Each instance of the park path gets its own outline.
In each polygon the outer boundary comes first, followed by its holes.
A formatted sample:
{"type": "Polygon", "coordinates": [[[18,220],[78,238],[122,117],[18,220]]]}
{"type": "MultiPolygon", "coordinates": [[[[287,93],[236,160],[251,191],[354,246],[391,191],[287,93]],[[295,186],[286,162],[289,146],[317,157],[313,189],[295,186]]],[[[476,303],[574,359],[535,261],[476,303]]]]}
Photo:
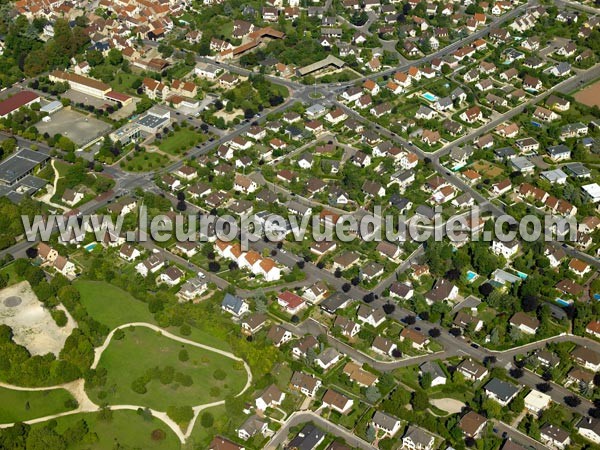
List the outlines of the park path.
{"type": "MultiPolygon", "coordinates": [[[[45,387],[23,387],[0,382],[0,387],[17,391],[48,391],[58,389],[65,389],[78,401],[78,407],[74,410],[24,421],[22,423],[31,424],[41,423],[61,417],[81,413],[88,413],[101,411],[101,407],[93,402],[85,391],[85,379],[78,379],[71,382],[45,387]]],[[[250,368],[246,362],[232,353],[196,342],[173,334],[155,325],[143,322],[134,322],[121,325],[110,332],[103,344],[95,349],[94,359],[91,368],[95,369],[100,361],[102,354],[108,347],[116,331],[131,327],[143,327],[151,329],[172,340],[219,354],[233,360],[242,362],[247,373],[247,381],[244,387],[235,397],[241,396],[250,388],[253,378],[250,368]]],[[[146,409],[150,411],[153,417],[157,418],[170,428],[178,438],[183,445],[191,435],[198,417],[203,410],[225,404],[225,400],[215,402],[199,405],[192,407],[194,414],[193,418],[184,430],[164,412],[138,405],[127,404],[107,406],[111,410],[127,410],[136,411],[140,409],[146,409]]],[[[0,428],[8,428],[14,426],[15,422],[0,424],[0,428]]]]}
{"type": "Polygon", "coordinates": [[[54,179],[53,183],[52,192],[48,192],[39,198],[39,200],[51,206],[59,209],[63,211],[67,211],[67,208],[61,205],[51,202],[52,195],[53,197],[56,192],[57,188],[57,184],[60,178],[61,178],[59,173],[55,166],[55,159],[53,158],[51,162],[51,166],[54,172],[54,179]]]}
{"type": "MultiPolygon", "coordinates": [[[[78,407],[72,410],[43,417],[26,420],[22,423],[32,424],[39,423],[65,416],[82,413],[99,411],[100,407],[90,400],[85,390],[84,385],[85,381],[81,378],[73,381],[53,386],[43,387],[22,387],[0,382],[0,387],[7,389],[18,391],[39,392],[63,389],[67,391],[74,397],[78,404],[78,407]]],[[[16,423],[8,423],[4,424],[0,424],[0,428],[8,428],[14,426],[16,423]]]]}
{"type": "Polygon", "coordinates": [[[132,327],[143,327],[148,328],[159,333],[163,336],[175,341],[216,353],[236,361],[242,362],[247,373],[248,377],[246,384],[242,390],[237,396],[241,395],[249,389],[253,379],[251,371],[248,365],[243,359],[236,356],[232,353],[196,342],[176,335],[155,325],[144,322],[135,322],[121,325],[111,331],[103,344],[95,349],[95,355],[94,360],[91,366],[91,369],[95,369],[99,362],[103,352],[105,351],[116,331],[132,327]]]}

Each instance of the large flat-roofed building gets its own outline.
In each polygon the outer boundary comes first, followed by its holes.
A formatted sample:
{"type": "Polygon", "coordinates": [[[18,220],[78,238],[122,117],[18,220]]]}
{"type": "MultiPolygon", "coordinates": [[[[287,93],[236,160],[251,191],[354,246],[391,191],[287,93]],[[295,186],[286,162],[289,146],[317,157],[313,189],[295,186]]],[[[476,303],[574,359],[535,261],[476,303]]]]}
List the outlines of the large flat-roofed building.
{"type": "Polygon", "coordinates": [[[110,139],[116,142],[119,142],[124,145],[142,138],[144,134],[155,134],[159,132],[161,128],[168,126],[170,119],[170,112],[168,109],[156,106],[149,110],[142,116],[135,121],[126,124],[122,127],[110,134],[110,139]]]}
{"type": "Polygon", "coordinates": [[[104,99],[107,94],[112,90],[110,86],[100,81],[72,73],[68,73],[60,70],[56,70],[49,74],[50,81],[57,82],[67,82],[71,89],[95,97],[104,99]]]}
{"type": "Polygon", "coordinates": [[[157,115],[151,112],[149,112],[136,121],[144,132],[155,134],[164,126],[168,125],[170,118],[163,115],[157,115]]]}
{"type": "Polygon", "coordinates": [[[48,113],[50,115],[58,111],[64,107],[60,101],[51,101],[45,105],[40,108],[40,112],[44,113],[48,113]]]}
{"type": "Polygon", "coordinates": [[[140,138],[141,136],[141,128],[138,123],[132,122],[133,123],[128,123],[111,133],[109,137],[114,142],[119,142],[123,145],[125,145],[140,138]]]}
{"type": "Polygon", "coordinates": [[[132,102],[134,100],[129,96],[119,92],[113,91],[111,87],[107,84],[97,80],[73,73],[56,70],[49,74],[50,81],[57,82],[67,82],[72,90],[98,98],[109,101],[113,103],[119,103],[124,106],[132,102]]]}
{"type": "Polygon", "coordinates": [[[0,164],[0,184],[11,186],[34,172],[36,168],[41,167],[45,164],[50,157],[49,155],[41,151],[34,151],[27,149],[23,149],[1,163],[0,164]]]}
{"type": "Polygon", "coordinates": [[[40,99],[39,95],[33,92],[29,91],[21,91],[13,96],[1,102],[0,103],[0,118],[5,118],[9,115],[13,113],[21,108],[32,105],[34,103],[39,103],[40,99]]]}

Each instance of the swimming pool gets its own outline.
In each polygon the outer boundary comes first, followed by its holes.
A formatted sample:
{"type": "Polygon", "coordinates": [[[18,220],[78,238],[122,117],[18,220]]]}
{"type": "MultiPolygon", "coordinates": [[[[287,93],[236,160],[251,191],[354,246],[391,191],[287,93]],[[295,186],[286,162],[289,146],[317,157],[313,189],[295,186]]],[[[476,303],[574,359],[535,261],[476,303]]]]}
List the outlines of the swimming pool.
{"type": "Polygon", "coordinates": [[[93,251],[97,244],[96,242],[91,242],[93,243],[88,244],[85,246],[84,247],[85,250],[89,252],[93,251]]]}
{"type": "Polygon", "coordinates": [[[452,171],[456,171],[455,172],[461,169],[467,165],[466,163],[459,163],[454,166],[453,165],[452,171]]]}
{"type": "Polygon", "coordinates": [[[572,303],[572,301],[568,301],[560,298],[556,298],[555,300],[557,304],[558,304],[563,307],[567,307],[571,305],[572,303]]]}
{"type": "Polygon", "coordinates": [[[466,276],[468,282],[472,282],[474,280],[478,277],[478,274],[472,271],[467,271],[466,276]]]}
{"type": "Polygon", "coordinates": [[[528,278],[528,274],[518,271],[515,271],[518,277],[519,276],[521,279],[526,280],[528,278]]]}
{"type": "Polygon", "coordinates": [[[422,94],[422,96],[423,98],[431,102],[434,102],[439,98],[433,94],[429,92],[426,92],[422,94]]]}
{"type": "Polygon", "coordinates": [[[600,294],[596,294],[598,293],[594,294],[593,296],[595,300],[600,301],[600,294]]]}

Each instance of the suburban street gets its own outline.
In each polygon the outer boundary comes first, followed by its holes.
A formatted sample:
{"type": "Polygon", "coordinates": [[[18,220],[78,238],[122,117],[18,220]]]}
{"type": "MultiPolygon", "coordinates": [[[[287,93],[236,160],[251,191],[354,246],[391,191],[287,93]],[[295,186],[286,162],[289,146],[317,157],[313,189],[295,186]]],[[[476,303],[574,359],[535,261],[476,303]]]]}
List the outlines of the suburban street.
{"type": "MultiPolygon", "coordinates": [[[[538,0],[531,0],[498,17],[492,17],[486,26],[435,52],[411,61],[401,57],[399,66],[362,76],[349,82],[322,84],[313,86],[271,75],[265,75],[265,79],[288,90],[289,96],[280,104],[225,130],[209,127],[210,139],[188,150],[185,156],[156,171],[140,173],[126,172],[118,164],[104,165],[102,173],[115,181],[115,186],[109,191],[65,215],[92,215],[123,196],[132,195],[138,189],[159,193],[176,205],[177,199],[172,193],[166,194],[154,183],[158,177],[174,172],[191,160],[209,154],[236,137],[244,135],[253,125],[266,123],[267,116],[285,112],[298,102],[339,107],[350,117],[359,121],[386,139],[417,155],[421,161],[426,161],[435,172],[462,193],[471,194],[481,212],[491,213],[493,220],[508,216],[504,208],[493,202],[476,188],[442,164],[442,159],[455,148],[470,143],[539,103],[552,93],[568,93],[600,77],[600,63],[569,78],[535,94],[519,105],[491,119],[436,151],[428,152],[422,150],[406,139],[368,119],[339,99],[340,94],[353,85],[369,80],[375,80],[431,62],[488,35],[491,30],[518,17],[528,8],[538,4],[538,0]]],[[[298,337],[306,335],[325,335],[329,345],[359,363],[368,365],[380,372],[391,372],[399,368],[455,357],[466,357],[489,362],[489,366],[510,370],[515,368],[515,358],[546,346],[549,342],[571,342],[600,352],[600,343],[586,337],[564,334],[503,351],[490,350],[461,336],[456,337],[438,323],[417,319],[415,324],[407,325],[405,319],[416,314],[394,303],[394,309],[387,316],[427,336],[434,328],[441,334],[434,340],[442,347],[441,351],[414,357],[403,356],[397,359],[371,356],[334,336],[326,326],[311,318],[299,323],[284,323],[280,325],[298,337]]],[[[368,289],[360,285],[354,286],[346,279],[309,261],[302,264],[303,280],[252,289],[242,289],[229,282],[223,275],[225,267],[218,273],[212,273],[174,252],[158,245],[146,235],[146,230],[140,230],[140,245],[146,250],[160,254],[171,264],[178,265],[206,280],[223,291],[233,287],[239,297],[249,299],[269,293],[309,287],[318,281],[326,282],[332,292],[348,291],[345,295],[359,303],[366,300],[372,308],[382,308],[392,302],[384,294],[398,277],[423,258],[425,252],[423,243],[400,261],[397,267],[368,289]]],[[[310,422],[361,450],[377,448],[356,436],[350,431],[329,421],[312,411],[296,411],[290,415],[264,448],[276,450],[287,440],[291,428],[310,422]]],[[[553,401],[585,417],[594,406],[591,401],[558,383],[550,382],[552,389],[548,393],[553,401]],[[566,406],[565,398],[569,396],[576,396],[582,401],[575,407],[566,406]]],[[[258,169],[248,175],[259,187],[265,187],[287,199],[317,208],[326,208],[340,214],[348,212],[292,192],[288,187],[269,182],[258,169]]],[[[274,261],[286,270],[295,268],[302,256],[277,248],[277,244],[258,239],[250,246],[256,251],[270,255],[274,261]]],[[[495,433],[508,436],[537,450],[542,450],[546,447],[503,422],[494,422],[495,433]]],[[[549,245],[561,248],[569,255],[600,269],[600,260],[566,243],[554,239],[549,245]]],[[[230,63],[216,62],[211,58],[195,55],[195,62],[215,64],[232,73],[247,77],[257,73],[230,63]]],[[[15,258],[26,257],[26,251],[40,241],[25,239],[0,252],[0,258],[10,254],[15,258]]],[[[545,381],[535,373],[525,369],[515,382],[532,390],[545,381]]],[[[557,4],[574,8],[587,13],[600,13],[598,9],[565,0],[557,0],[557,4]]],[[[190,115],[181,114],[170,108],[177,122],[187,121],[197,128],[204,123],[190,115]]],[[[286,154],[288,158],[314,145],[315,140],[286,154]]],[[[15,136],[18,147],[26,148],[35,143],[15,136]]],[[[188,213],[206,212],[188,202],[188,213]]],[[[357,217],[368,212],[359,208],[349,213],[357,217]]],[[[368,23],[356,28],[366,32],[374,18],[370,17],[368,23]]],[[[50,153],[51,147],[35,142],[42,151],[50,153]]],[[[144,40],[146,46],[159,47],[156,41],[144,40]]],[[[316,141],[334,139],[335,135],[326,135],[316,141]]],[[[350,145],[343,144],[345,153],[354,151],[350,145]]],[[[467,299],[462,307],[466,307],[472,299],[467,299]]],[[[177,51],[175,56],[183,56],[183,51],[177,51]]]]}

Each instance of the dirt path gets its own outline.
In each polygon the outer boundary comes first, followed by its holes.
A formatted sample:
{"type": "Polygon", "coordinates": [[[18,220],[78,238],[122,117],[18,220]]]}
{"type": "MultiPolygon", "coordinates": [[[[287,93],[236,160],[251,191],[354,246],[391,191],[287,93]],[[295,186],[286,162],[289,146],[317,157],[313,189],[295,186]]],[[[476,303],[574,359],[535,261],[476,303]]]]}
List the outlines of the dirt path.
{"type": "MultiPolygon", "coordinates": [[[[0,387],[20,391],[47,391],[57,389],[64,389],[71,393],[78,403],[78,408],[70,411],[24,421],[24,423],[31,424],[39,423],[65,416],[79,413],[98,412],[101,408],[92,401],[85,391],[85,382],[82,378],[74,381],[55,386],[45,387],[21,387],[0,382],[0,387]]],[[[238,397],[247,391],[250,387],[253,379],[251,371],[247,363],[242,359],[229,352],[208,346],[199,343],[173,334],[155,325],[142,322],[123,324],[111,331],[103,344],[95,349],[95,357],[91,368],[95,370],[100,360],[103,352],[105,351],[117,330],[132,327],[143,327],[151,329],[170,339],[199,348],[216,353],[233,360],[242,362],[248,375],[246,385],[235,397],[238,397]]],[[[184,431],[183,429],[164,412],[148,408],[152,416],[160,420],[172,430],[183,445],[190,436],[198,417],[203,410],[225,404],[225,399],[217,402],[193,406],[194,416],[184,431]]],[[[124,405],[109,405],[110,410],[129,410],[136,411],[145,406],[126,404],[124,405]]],[[[13,427],[15,423],[0,424],[0,428],[13,427]]]]}
{"type": "Polygon", "coordinates": [[[51,161],[51,166],[54,171],[54,178],[52,190],[51,192],[48,192],[39,198],[40,201],[45,203],[51,206],[62,210],[63,211],[67,211],[67,208],[61,205],[51,202],[51,199],[54,195],[56,193],[58,180],[61,178],[58,171],[55,166],[55,161],[53,158],[51,161]]]}

